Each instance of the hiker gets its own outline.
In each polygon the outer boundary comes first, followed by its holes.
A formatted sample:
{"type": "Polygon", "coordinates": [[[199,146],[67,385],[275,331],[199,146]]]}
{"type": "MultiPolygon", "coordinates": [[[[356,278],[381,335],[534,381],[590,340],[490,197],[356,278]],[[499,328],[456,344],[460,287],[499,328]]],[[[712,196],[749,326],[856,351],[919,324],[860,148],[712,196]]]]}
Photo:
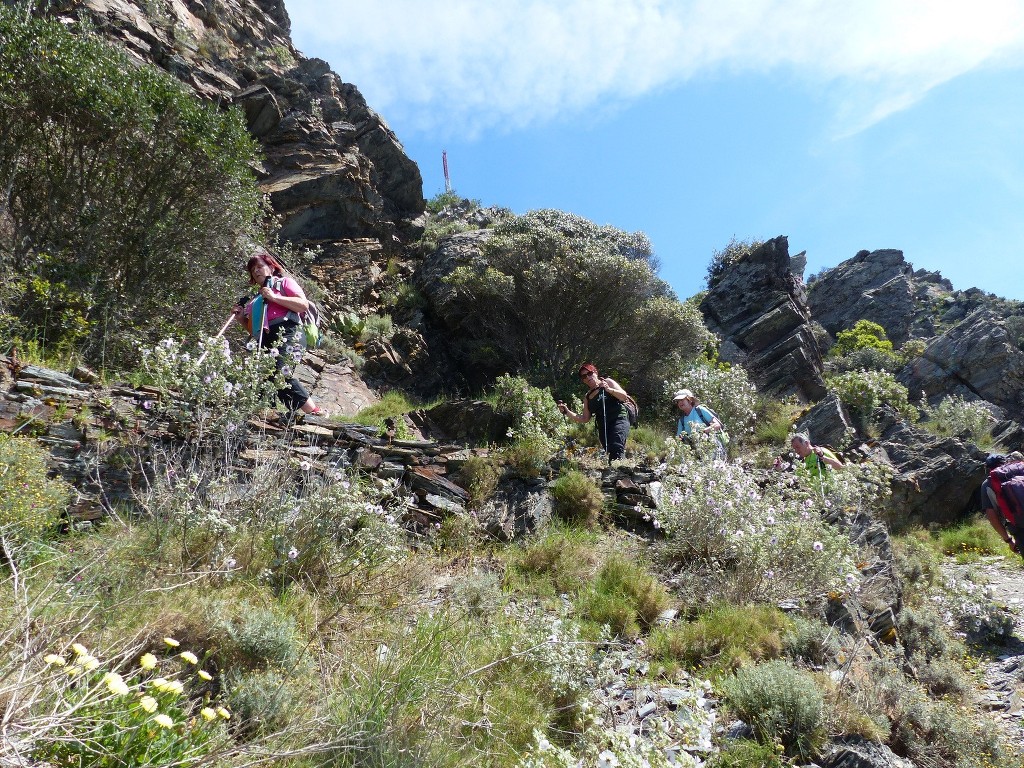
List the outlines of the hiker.
{"type": "Polygon", "coordinates": [[[629,398],[628,393],[613,379],[600,377],[598,370],[592,363],[586,363],[577,370],[581,380],[588,391],[580,414],[576,414],[561,400],[556,405],[562,413],[577,423],[587,423],[593,415],[600,444],[608,454],[610,461],[622,458],[630,429],[629,418],[625,403],[629,398]]]}
{"type": "Polygon", "coordinates": [[[843,467],[841,460],[828,448],[821,446],[816,446],[811,443],[809,436],[805,433],[796,433],[791,440],[792,448],[803,461],[805,468],[811,477],[820,477],[830,469],[839,469],[843,467]]]}
{"type": "Polygon", "coordinates": [[[713,439],[715,443],[715,450],[713,460],[727,461],[727,437],[724,426],[721,421],[714,412],[699,403],[693,392],[688,389],[682,389],[675,392],[673,396],[673,403],[683,414],[677,419],[676,438],[681,440],[701,435],[705,435],[713,439]]]}
{"type": "Polygon", "coordinates": [[[325,415],[292,373],[301,360],[306,347],[306,342],[300,315],[308,310],[309,304],[302,289],[292,277],[285,274],[283,266],[269,253],[259,248],[247,261],[246,270],[253,285],[260,286],[258,294],[248,302],[240,301],[233,311],[236,319],[248,328],[249,332],[262,348],[277,351],[275,359],[276,369],[286,378],[286,386],[278,391],[278,396],[291,413],[300,410],[306,414],[325,415]]]}
{"type": "Polygon", "coordinates": [[[1001,510],[995,490],[992,486],[990,472],[1007,464],[1024,459],[1020,454],[1016,452],[1008,456],[1000,454],[991,454],[987,456],[985,462],[986,476],[980,487],[980,496],[981,508],[993,528],[1013,552],[1024,555],[1024,529],[1010,524],[1001,510]]]}

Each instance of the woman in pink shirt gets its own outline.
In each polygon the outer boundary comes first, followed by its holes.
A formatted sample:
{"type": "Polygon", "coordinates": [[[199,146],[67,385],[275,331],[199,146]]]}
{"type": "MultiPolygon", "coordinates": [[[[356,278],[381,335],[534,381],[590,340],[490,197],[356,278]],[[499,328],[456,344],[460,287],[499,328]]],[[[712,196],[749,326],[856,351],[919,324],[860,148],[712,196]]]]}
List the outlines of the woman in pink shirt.
{"type": "Polygon", "coordinates": [[[302,290],[293,278],[285,274],[281,264],[270,254],[261,249],[253,254],[246,264],[251,283],[260,287],[258,296],[262,297],[264,304],[262,328],[254,327],[252,315],[256,296],[246,304],[237,306],[235,310],[236,319],[247,326],[254,339],[258,339],[264,349],[277,350],[276,365],[287,381],[286,387],[278,391],[278,396],[290,411],[300,410],[306,414],[323,415],[322,411],[315,403],[303,386],[292,374],[301,361],[306,345],[300,315],[308,310],[309,304],[302,290]]]}

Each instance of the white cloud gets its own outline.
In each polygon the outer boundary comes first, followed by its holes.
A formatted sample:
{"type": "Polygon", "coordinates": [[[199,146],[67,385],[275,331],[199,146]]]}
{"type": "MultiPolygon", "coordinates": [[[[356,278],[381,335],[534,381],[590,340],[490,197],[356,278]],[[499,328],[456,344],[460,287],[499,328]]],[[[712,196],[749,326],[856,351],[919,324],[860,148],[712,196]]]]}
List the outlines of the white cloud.
{"type": "Polygon", "coordinates": [[[377,0],[371,3],[342,0],[288,0],[294,40],[305,53],[327,59],[342,78],[356,84],[374,107],[386,115],[400,115],[423,131],[469,134],[484,129],[521,126],[636,98],[655,89],[722,72],[761,72],[786,70],[812,85],[827,86],[835,99],[837,119],[852,133],[913,104],[933,87],[980,66],[1019,61],[1024,45],[1024,5],[1017,0],[870,0],[843,3],[832,0],[424,0],[377,0]]]}

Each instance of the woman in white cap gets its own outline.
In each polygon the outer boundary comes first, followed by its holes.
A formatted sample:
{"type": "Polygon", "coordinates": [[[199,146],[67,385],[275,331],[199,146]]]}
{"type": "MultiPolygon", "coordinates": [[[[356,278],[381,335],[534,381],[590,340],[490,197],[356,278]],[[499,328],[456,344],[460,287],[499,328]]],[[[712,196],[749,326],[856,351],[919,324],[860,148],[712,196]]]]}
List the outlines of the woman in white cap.
{"type": "Polygon", "coordinates": [[[682,414],[677,421],[676,437],[680,440],[690,436],[707,435],[715,440],[716,445],[714,459],[726,461],[727,455],[724,436],[724,426],[713,411],[699,404],[693,392],[688,389],[680,389],[673,395],[673,402],[682,414]]]}

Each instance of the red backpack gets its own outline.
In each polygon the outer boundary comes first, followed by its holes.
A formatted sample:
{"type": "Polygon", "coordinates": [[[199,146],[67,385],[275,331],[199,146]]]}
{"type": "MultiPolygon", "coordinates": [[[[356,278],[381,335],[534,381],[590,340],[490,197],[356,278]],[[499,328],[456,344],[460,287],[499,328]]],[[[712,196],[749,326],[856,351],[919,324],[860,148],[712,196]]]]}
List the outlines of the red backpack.
{"type": "Polygon", "coordinates": [[[1012,462],[993,469],[989,472],[990,486],[994,492],[1001,512],[1009,523],[1016,526],[1024,525],[1024,462],[1012,462]]]}

